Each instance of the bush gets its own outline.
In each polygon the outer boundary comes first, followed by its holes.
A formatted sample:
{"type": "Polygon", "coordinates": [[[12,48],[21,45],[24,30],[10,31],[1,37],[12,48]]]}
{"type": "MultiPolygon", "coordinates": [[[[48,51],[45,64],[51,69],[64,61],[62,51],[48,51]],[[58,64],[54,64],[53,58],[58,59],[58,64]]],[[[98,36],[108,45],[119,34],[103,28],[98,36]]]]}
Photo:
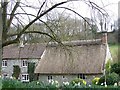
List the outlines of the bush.
{"type": "Polygon", "coordinates": [[[33,82],[26,83],[26,87],[25,88],[31,89],[34,88],[32,89],[37,88],[45,88],[46,86],[40,81],[31,81],[33,82]]]}
{"type": "Polygon", "coordinates": [[[18,88],[24,88],[23,82],[22,84],[20,81],[14,79],[10,79],[6,78],[7,79],[3,79],[2,82],[2,90],[6,90],[8,87],[10,89],[11,87],[11,90],[18,88]]]}
{"type": "Polygon", "coordinates": [[[115,72],[116,73],[120,76],[120,62],[118,63],[116,63],[111,66],[111,72],[115,72]]]}
{"type": "Polygon", "coordinates": [[[35,63],[33,62],[28,62],[28,68],[29,80],[30,82],[33,81],[37,80],[34,72],[35,67],[35,63]]]}
{"type": "Polygon", "coordinates": [[[71,84],[74,86],[82,87],[86,86],[86,81],[80,78],[77,78],[73,80],[72,79],[71,84]]]}
{"type": "Polygon", "coordinates": [[[14,65],[13,68],[13,72],[12,76],[16,78],[17,80],[19,76],[21,71],[19,66],[18,65],[14,65]]]}
{"type": "Polygon", "coordinates": [[[47,84],[46,87],[48,90],[58,90],[60,87],[59,82],[55,80],[49,80],[48,86],[47,84]]]}
{"type": "MultiPolygon", "coordinates": [[[[109,85],[114,85],[114,83],[118,83],[119,79],[119,75],[113,72],[113,73],[106,75],[106,84],[109,85]]],[[[99,80],[98,85],[102,85],[101,84],[105,85],[105,76],[102,76],[99,80]]]]}
{"type": "Polygon", "coordinates": [[[112,64],[111,60],[108,60],[105,66],[105,68],[106,72],[104,73],[109,74],[111,71],[111,62],[112,64]]]}
{"type": "Polygon", "coordinates": [[[99,81],[99,79],[101,78],[97,77],[92,80],[92,84],[96,84],[97,85],[99,81]]]}
{"type": "Polygon", "coordinates": [[[63,84],[61,88],[64,90],[65,88],[65,90],[69,88],[73,88],[73,84],[68,82],[63,82],[63,84]]]}
{"type": "Polygon", "coordinates": [[[6,78],[7,79],[3,79],[2,82],[2,90],[6,90],[7,89],[12,90],[16,90],[20,89],[25,90],[30,90],[28,89],[32,90],[31,89],[35,90],[37,88],[46,88],[46,87],[43,83],[39,81],[35,81],[27,83],[23,83],[20,81],[14,79],[10,79],[6,78]]]}

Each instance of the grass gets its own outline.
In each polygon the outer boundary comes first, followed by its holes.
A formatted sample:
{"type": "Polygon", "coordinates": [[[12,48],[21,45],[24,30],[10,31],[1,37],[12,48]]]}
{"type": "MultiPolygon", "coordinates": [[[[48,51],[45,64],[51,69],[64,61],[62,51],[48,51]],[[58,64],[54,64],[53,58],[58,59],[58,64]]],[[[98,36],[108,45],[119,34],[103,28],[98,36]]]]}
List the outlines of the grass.
{"type": "Polygon", "coordinates": [[[109,47],[110,47],[110,51],[112,55],[113,61],[113,63],[118,62],[120,61],[119,58],[120,60],[120,44],[110,44],[109,47]]]}

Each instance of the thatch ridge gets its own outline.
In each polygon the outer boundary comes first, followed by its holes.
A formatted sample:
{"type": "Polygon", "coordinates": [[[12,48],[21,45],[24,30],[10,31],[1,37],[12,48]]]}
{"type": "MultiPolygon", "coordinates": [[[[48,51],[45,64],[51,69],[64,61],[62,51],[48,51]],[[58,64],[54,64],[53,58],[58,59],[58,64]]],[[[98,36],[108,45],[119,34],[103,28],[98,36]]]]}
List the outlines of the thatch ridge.
{"type": "MultiPolygon", "coordinates": [[[[66,41],[62,42],[63,45],[70,46],[77,46],[86,45],[90,45],[101,44],[102,42],[102,40],[100,39],[95,39],[91,40],[82,40],[70,41],[66,41]]],[[[57,42],[50,42],[46,45],[48,46],[53,47],[55,47],[59,45],[57,42]]]]}

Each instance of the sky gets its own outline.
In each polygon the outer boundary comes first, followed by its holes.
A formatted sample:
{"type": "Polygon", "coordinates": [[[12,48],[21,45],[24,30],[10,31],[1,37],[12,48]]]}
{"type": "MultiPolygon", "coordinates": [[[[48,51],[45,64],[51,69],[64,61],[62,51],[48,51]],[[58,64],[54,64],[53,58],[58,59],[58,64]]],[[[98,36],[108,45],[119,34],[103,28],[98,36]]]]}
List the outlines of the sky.
{"type": "MultiPolygon", "coordinates": [[[[91,1],[95,3],[102,8],[106,10],[109,15],[108,21],[114,22],[112,21],[117,20],[118,16],[118,1],[120,1],[120,0],[90,0],[91,1]]],[[[83,1],[85,0],[79,0],[77,1],[72,2],[62,5],[62,7],[68,7],[74,10],[84,17],[89,17],[90,19],[92,15],[93,17],[95,13],[96,16],[96,12],[93,12],[90,7],[88,7],[83,1]]],[[[45,0],[20,0],[23,2],[27,3],[27,5],[32,5],[38,7],[40,7],[40,4],[45,0]]],[[[48,7],[49,7],[54,4],[62,1],[66,1],[64,0],[46,0],[48,1],[47,6],[48,7]]],[[[26,8],[24,8],[27,13],[32,13],[37,14],[37,11],[32,9],[26,8]]],[[[67,13],[74,17],[79,17],[70,11],[66,11],[67,13]]],[[[65,10],[61,9],[56,9],[53,11],[57,12],[55,11],[59,12],[63,12],[65,10]]],[[[26,18],[28,18],[24,16],[23,18],[22,16],[22,21],[23,19],[26,24],[28,21],[29,20],[25,21],[26,18]]],[[[19,9],[18,12],[21,12],[19,9]]],[[[14,0],[10,0],[11,2],[14,0]]],[[[54,13],[53,16],[54,18],[54,13]]],[[[88,0],[86,0],[87,2],[88,0]]],[[[44,8],[46,8],[45,6],[44,8]]],[[[19,18],[21,18],[20,16],[19,18]]]]}
{"type": "MultiPolygon", "coordinates": [[[[91,1],[96,3],[98,5],[106,10],[109,14],[111,16],[115,18],[117,18],[118,14],[117,16],[118,12],[118,3],[120,0],[91,0],[91,1]]],[[[89,16],[89,12],[90,8],[84,3],[79,1],[83,1],[84,0],[80,0],[76,1],[75,1],[71,3],[67,3],[67,4],[61,6],[66,6],[75,10],[84,16],[87,16],[85,17],[89,16]]],[[[30,4],[33,5],[39,6],[38,0],[25,0],[26,1],[30,4]]],[[[47,0],[48,2],[52,2],[53,4],[59,2],[64,1],[66,0],[47,0]]],[[[41,0],[39,1],[43,1],[45,0],[41,0]]],[[[23,0],[21,0],[23,1],[25,1],[23,0]]],[[[87,1],[89,0],[85,0],[87,1]]]]}

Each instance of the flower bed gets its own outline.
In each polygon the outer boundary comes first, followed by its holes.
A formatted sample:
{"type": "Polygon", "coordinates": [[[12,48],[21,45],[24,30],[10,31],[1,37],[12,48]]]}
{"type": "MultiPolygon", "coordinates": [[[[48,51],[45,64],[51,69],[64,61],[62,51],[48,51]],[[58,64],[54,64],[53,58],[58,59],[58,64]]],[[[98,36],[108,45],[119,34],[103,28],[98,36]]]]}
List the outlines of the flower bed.
{"type": "Polygon", "coordinates": [[[91,84],[93,85],[87,85],[85,81],[81,79],[75,79],[70,82],[63,82],[63,83],[61,86],[58,81],[54,80],[49,80],[49,83],[47,84],[45,84],[40,81],[34,81],[27,83],[23,83],[17,80],[13,79],[2,79],[2,90],[20,90],[18,89],[23,90],[77,90],[75,89],[82,90],[84,89],[89,90],[93,89],[96,90],[94,89],[99,90],[99,89],[102,90],[100,89],[105,90],[107,89],[108,90],[112,89],[110,90],[116,89],[114,90],[119,90],[119,86],[117,85],[113,85],[105,87],[106,86],[97,85],[91,84]]]}

